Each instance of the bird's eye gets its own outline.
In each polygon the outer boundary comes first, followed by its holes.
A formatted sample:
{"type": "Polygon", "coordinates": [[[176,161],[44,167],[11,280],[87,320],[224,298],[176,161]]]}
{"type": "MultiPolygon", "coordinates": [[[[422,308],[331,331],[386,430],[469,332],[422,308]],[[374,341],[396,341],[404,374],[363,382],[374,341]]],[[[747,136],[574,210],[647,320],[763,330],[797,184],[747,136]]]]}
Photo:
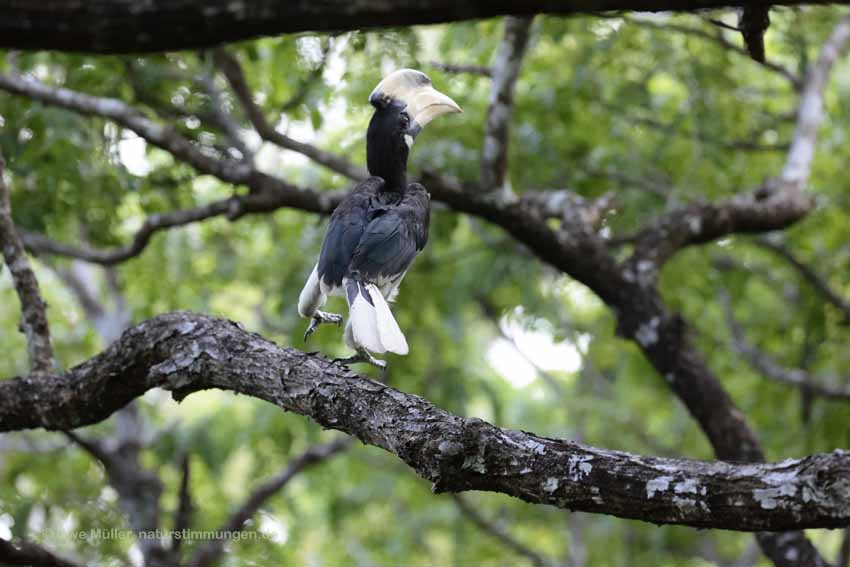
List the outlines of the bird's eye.
{"type": "Polygon", "coordinates": [[[405,111],[400,114],[400,123],[401,127],[406,129],[409,125],[410,120],[408,115],[405,111]]]}

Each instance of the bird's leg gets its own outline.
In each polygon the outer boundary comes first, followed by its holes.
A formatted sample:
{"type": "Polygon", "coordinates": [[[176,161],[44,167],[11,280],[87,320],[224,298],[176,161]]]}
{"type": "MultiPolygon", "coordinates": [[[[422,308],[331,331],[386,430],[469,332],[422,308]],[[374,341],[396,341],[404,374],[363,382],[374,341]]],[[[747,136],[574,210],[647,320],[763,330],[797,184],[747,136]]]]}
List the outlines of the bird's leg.
{"type": "Polygon", "coordinates": [[[316,310],[312,316],[309,324],[304,336],[304,341],[306,342],[311,334],[323,323],[330,323],[340,326],[344,318],[340,314],[329,313],[318,310],[316,310]]]}
{"type": "Polygon", "coordinates": [[[368,363],[386,372],[387,365],[386,361],[374,358],[369,352],[364,349],[357,349],[356,354],[350,357],[334,359],[334,363],[339,363],[346,365],[357,363],[368,363]]]}

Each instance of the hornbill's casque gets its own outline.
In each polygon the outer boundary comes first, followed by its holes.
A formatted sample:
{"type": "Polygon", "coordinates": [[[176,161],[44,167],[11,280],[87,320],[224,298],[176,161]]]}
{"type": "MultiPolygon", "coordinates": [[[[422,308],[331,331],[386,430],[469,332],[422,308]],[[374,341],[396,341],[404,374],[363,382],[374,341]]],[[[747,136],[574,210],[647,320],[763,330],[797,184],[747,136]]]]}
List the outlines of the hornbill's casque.
{"type": "Polygon", "coordinates": [[[298,308],[300,316],[311,319],[304,340],[322,323],[341,324],[341,315],[320,311],[329,294],[345,294],[349,307],[349,317],[344,333],[344,342],[357,353],[342,362],[367,362],[384,369],[386,363],[373,357],[371,353],[390,352],[407,355],[408,345],[387,304],[396,297],[399,285],[417,254],[424,248],[428,235],[430,212],[430,196],[420,183],[407,183],[407,161],[410,148],[421,129],[441,113],[461,112],[460,107],[447,96],[434,89],[428,76],[417,70],[403,69],[391,73],[378,84],[368,99],[375,108],[367,133],[367,164],[370,177],[355,187],[333,211],[317,263],[300,295],[298,308]]]}

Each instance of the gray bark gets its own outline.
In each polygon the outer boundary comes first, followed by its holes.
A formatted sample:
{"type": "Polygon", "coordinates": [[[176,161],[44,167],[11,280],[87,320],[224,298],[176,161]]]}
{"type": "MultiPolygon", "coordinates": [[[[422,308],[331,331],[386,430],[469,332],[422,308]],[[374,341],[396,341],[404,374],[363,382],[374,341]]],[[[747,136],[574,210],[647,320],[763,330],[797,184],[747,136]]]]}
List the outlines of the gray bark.
{"type": "MultiPolygon", "coordinates": [[[[472,0],[461,2],[446,0],[400,0],[393,2],[376,2],[369,0],[329,0],[318,3],[307,0],[284,2],[277,0],[115,0],[41,0],[37,2],[23,2],[19,0],[0,0],[0,47],[20,49],[53,49],[69,51],[105,53],[155,52],[213,46],[226,42],[262,36],[307,31],[332,31],[439,23],[507,15],[598,13],[608,11],[688,11],[746,5],[746,2],[723,0],[686,1],[682,0],[527,0],[523,2],[472,0]]],[[[784,0],[773,4],[792,5],[815,3],[795,0],[784,0]]]]}
{"type": "Polygon", "coordinates": [[[491,491],[513,496],[528,502],[666,524],[750,531],[845,527],[850,520],[850,453],[842,450],[773,464],[741,464],[646,457],[500,428],[478,419],[466,419],[446,412],[420,397],[407,394],[354,373],[319,356],[280,347],[230,322],[202,315],[180,312],[163,315],[133,327],[105,352],[59,376],[26,376],[0,382],[0,432],[34,428],[69,429],[99,422],[151,388],[168,388],[178,400],[198,390],[217,388],[256,397],[395,454],[421,476],[433,483],[434,492],[491,491]]]}

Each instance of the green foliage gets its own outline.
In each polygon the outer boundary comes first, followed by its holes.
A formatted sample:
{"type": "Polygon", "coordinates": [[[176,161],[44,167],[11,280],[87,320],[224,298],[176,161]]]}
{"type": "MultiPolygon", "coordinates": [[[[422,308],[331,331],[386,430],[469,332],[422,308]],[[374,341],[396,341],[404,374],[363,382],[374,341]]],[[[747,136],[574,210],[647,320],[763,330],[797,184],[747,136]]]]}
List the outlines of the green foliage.
{"type": "MultiPolygon", "coordinates": [[[[709,30],[697,15],[646,19],[540,17],[517,89],[510,150],[510,182],[515,190],[568,188],[588,198],[615,191],[618,205],[604,229],[626,235],[673,206],[697,199],[718,200],[754,186],[780,170],[792,131],[796,96],[784,78],[711,41],[663,28],[669,23],[709,30]],[[746,151],[737,141],[764,147],[746,151]]],[[[390,357],[390,384],[459,414],[479,416],[501,425],[632,452],[712,458],[711,449],[690,417],[635,347],[615,336],[613,315],[588,290],[543,265],[499,230],[435,205],[430,243],[405,280],[395,310],[412,348],[409,357],[390,357]],[[540,359],[562,391],[538,377],[524,384],[522,363],[496,363],[514,348],[499,335],[499,318],[511,333],[568,348],[540,359]],[[580,366],[564,360],[566,351],[582,357],[580,366]]],[[[467,180],[476,179],[490,84],[486,78],[429,69],[428,61],[489,65],[502,33],[499,20],[392,31],[264,39],[232,47],[269,119],[291,134],[364,164],[364,132],[370,113],[366,98],[383,73],[397,67],[420,67],[464,108],[464,115],[437,120],[416,140],[411,169],[436,171],[467,180]]],[[[695,342],[761,437],[771,459],[787,458],[849,445],[846,405],[817,399],[804,401],[799,392],[766,380],[734,353],[717,293],[726,288],[751,341],[790,366],[804,365],[817,374],[842,374],[850,365],[847,325],[783,260],[738,236],[681,253],[664,269],[663,297],[696,326],[695,342]],[[716,260],[733,258],[738,268],[719,271],[716,260]]],[[[449,497],[432,495],[429,485],[381,450],[358,446],[300,476],[265,505],[248,530],[276,528],[280,538],[234,543],[224,564],[515,565],[518,559],[466,520],[449,497]]],[[[109,246],[126,243],[146,216],[227,198],[234,188],[196,172],[155,147],[129,158],[133,135],[108,123],[3,94],[0,98],[0,148],[8,161],[16,222],[65,242],[109,246]]],[[[144,253],[116,269],[135,321],[179,308],[233,318],[281,344],[301,348],[304,323],[295,312],[297,297],[321,244],[326,221],[294,210],[227,221],[222,218],[158,234],[144,253]]],[[[166,396],[147,396],[141,405],[157,437],[143,458],[164,480],[164,528],[173,524],[182,454],[192,458],[195,529],[216,529],[251,489],[312,443],[331,437],[317,426],[256,400],[210,391],[192,396],[178,406],[166,396]]],[[[0,527],[5,513],[15,521],[11,531],[99,565],[122,564],[132,541],[72,539],[72,532],[127,525],[98,465],[55,433],[6,435],[10,441],[46,446],[0,452],[0,527]]],[[[563,558],[580,538],[592,566],[662,565],[703,566],[740,557],[752,538],[746,535],[659,527],[605,517],[567,514],[494,495],[471,494],[469,501],[543,556],[563,558]]],[[[224,155],[228,133],[208,120],[216,104],[196,77],[212,70],[210,55],[190,53],[118,58],[54,54],[20,54],[17,68],[57,85],[124,100],[151,117],[162,119],[214,155],[224,155]]],[[[848,194],[844,174],[848,136],[850,64],[839,64],[825,102],[830,118],[822,130],[811,183],[820,209],[786,234],[788,245],[849,298],[848,194]]],[[[35,263],[45,293],[60,365],[67,368],[97,353],[104,345],[53,269],[69,262],[35,263]]],[[[770,57],[796,72],[813,59],[837,16],[832,9],[776,9],[767,39],[770,57]]],[[[16,329],[20,311],[6,270],[0,276],[0,377],[26,373],[26,345],[16,329]]],[[[256,159],[264,171],[319,190],[346,188],[348,181],[292,154],[263,146],[256,159]]],[[[322,327],[307,346],[331,356],[346,355],[338,328],[322,327]]],[[[224,107],[246,128],[245,118],[220,76],[224,107]]],[[[830,558],[840,544],[835,534],[813,533],[830,558]]],[[[93,427],[91,434],[111,432],[111,423],[93,427]]],[[[343,311],[342,300],[333,299],[330,310],[343,311]]]]}

